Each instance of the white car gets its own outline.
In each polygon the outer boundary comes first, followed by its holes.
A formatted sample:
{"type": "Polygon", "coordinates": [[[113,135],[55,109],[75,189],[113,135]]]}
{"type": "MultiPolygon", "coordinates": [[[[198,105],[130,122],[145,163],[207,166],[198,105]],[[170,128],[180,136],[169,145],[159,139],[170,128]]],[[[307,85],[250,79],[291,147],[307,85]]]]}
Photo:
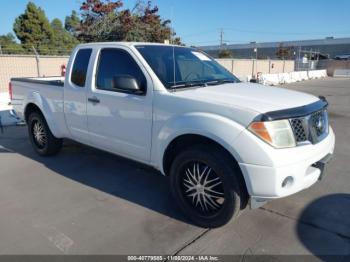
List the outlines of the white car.
{"type": "Polygon", "coordinates": [[[334,59],[339,60],[350,60],[350,54],[343,54],[341,55],[336,55],[334,58],[334,59]]]}
{"type": "Polygon", "coordinates": [[[322,178],[325,165],[334,152],[335,136],[328,122],[326,99],[294,91],[250,83],[243,83],[203,52],[192,48],[160,44],[111,42],[83,44],[76,47],[70,58],[65,79],[59,77],[43,78],[12,78],[10,85],[12,103],[18,115],[27,122],[30,140],[36,152],[44,156],[56,154],[61,148],[63,138],[73,139],[81,143],[138,161],[153,167],[170,178],[172,194],[183,211],[195,224],[205,227],[217,227],[225,224],[249,203],[255,208],[270,200],[291,195],[309,187],[322,178]]]}

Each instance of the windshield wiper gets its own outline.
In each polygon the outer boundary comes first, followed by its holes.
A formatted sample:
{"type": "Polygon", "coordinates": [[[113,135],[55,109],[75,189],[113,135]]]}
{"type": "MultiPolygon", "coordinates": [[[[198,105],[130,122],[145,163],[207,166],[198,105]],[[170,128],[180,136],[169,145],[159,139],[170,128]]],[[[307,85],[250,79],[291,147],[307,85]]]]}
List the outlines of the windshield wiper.
{"type": "Polygon", "coordinates": [[[206,83],[200,82],[188,82],[186,83],[180,84],[176,84],[169,87],[172,89],[176,89],[180,88],[195,87],[197,86],[202,87],[206,85],[206,83]]]}
{"type": "Polygon", "coordinates": [[[228,83],[236,83],[237,81],[230,79],[219,79],[221,80],[206,81],[208,82],[203,81],[199,81],[187,82],[179,84],[172,85],[171,84],[170,89],[178,89],[190,87],[201,87],[217,85],[228,83]]]}
{"type": "Polygon", "coordinates": [[[205,82],[205,85],[211,86],[214,85],[218,85],[228,83],[236,83],[236,81],[231,79],[223,79],[219,80],[215,80],[207,82],[205,82]]]}

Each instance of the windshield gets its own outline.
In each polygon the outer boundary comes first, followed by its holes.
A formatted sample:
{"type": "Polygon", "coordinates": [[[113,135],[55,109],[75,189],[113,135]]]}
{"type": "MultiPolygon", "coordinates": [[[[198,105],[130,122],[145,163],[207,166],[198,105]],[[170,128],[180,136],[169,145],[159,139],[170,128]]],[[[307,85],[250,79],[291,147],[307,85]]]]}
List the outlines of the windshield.
{"type": "Polygon", "coordinates": [[[175,88],[181,88],[195,86],[202,86],[238,82],[240,81],[232,74],[210,57],[204,53],[195,49],[177,46],[155,45],[136,45],[137,49],[147,62],[166,88],[170,89],[175,88]]]}

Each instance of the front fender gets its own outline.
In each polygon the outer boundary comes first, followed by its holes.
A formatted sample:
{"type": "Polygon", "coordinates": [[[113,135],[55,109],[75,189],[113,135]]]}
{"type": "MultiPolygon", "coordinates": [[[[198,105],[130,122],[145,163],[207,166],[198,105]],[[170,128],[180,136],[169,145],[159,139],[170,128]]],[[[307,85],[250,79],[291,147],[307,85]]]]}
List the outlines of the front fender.
{"type": "Polygon", "coordinates": [[[240,156],[232,146],[234,141],[243,130],[245,130],[245,127],[225,117],[209,113],[194,112],[192,113],[188,113],[171,118],[164,123],[161,127],[157,127],[159,131],[153,136],[153,141],[158,141],[153,145],[152,156],[155,160],[156,166],[164,175],[163,164],[163,157],[168,146],[174,139],[180,136],[189,134],[196,135],[201,135],[214,141],[221,145],[233,155],[237,161],[240,161],[240,156]]]}

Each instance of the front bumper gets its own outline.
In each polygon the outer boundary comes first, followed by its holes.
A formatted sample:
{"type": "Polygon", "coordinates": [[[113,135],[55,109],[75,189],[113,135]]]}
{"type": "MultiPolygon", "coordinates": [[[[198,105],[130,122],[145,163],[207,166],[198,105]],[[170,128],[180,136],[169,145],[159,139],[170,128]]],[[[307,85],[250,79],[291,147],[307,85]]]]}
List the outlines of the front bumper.
{"type": "MultiPolygon", "coordinates": [[[[254,148],[258,151],[262,150],[261,154],[265,154],[264,157],[268,159],[271,165],[249,164],[249,160],[239,164],[245,179],[248,191],[254,203],[262,203],[266,201],[291,195],[311,186],[323,177],[325,173],[325,167],[333,154],[335,141],[335,137],[332,128],[326,138],[317,144],[313,145],[308,145],[292,148],[282,150],[263,146],[254,148]]],[[[248,155],[243,156],[247,159],[248,155]]]]}

